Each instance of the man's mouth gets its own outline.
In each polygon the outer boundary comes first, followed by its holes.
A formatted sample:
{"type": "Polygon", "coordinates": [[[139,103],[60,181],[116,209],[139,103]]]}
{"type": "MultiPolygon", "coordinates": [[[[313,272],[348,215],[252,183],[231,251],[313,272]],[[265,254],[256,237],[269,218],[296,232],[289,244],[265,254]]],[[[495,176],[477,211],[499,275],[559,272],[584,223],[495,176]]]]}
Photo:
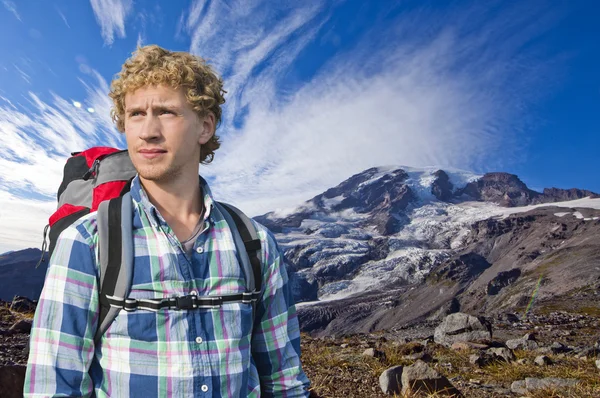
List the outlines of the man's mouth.
{"type": "Polygon", "coordinates": [[[159,157],[167,152],[166,150],[160,149],[140,149],[138,152],[145,158],[149,159],[153,159],[159,157]]]}

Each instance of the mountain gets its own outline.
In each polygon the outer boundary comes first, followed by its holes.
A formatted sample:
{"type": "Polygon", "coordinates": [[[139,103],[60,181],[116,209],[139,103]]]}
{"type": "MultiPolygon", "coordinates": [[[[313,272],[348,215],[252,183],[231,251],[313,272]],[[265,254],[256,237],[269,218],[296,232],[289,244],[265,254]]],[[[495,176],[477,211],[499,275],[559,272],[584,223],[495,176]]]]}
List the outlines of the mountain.
{"type": "MultiPolygon", "coordinates": [[[[415,322],[428,321],[458,310],[484,314],[511,312],[523,313],[534,296],[534,309],[559,308],[595,311],[600,292],[600,195],[587,190],[550,188],[539,192],[529,189],[517,176],[506,173],[489,173],[482,176],[463,171],[389,166],[368,169],[294,208],[274,211],[255,218],[274,232],[285,255],[303,330],[325,335],[400,328],[415,322]]],[[[47,263],[38,269],[33,268],[39,258],[39,250],[29,249],[0,256],[0,299],[9,300],[16,294],[38,299],[47,263]]]]}
{"type": "Polygon", "coordinates": [[[15,295],[22,296],[37,300],[40,295],[47,268],[47,261],[43,262],[38,268],[35,267],[40,259],[41,253],[40,249],[27,249],[23,250],[10,252],[0,255],[0,300],[11,301],[15,295]]]}
{"type": "Polygon", "coordinates": [[[408,323],[434,318],[459,310],[490,314],[502,312],[524,311],[535,290],[537,303],[552,299],[554,304],[575,305],[579,302],[570,295],[590,289],[594,292],[600,289],[600,245],[595,238],[600,232],[600,199],[597,193],[578,189],[567,190],[552,188],[539,192],[529,189],[517,176],[506,173],[490,173],[480,176],[458,171],[401,167],[369,168],[293,209],[268,213],[255,218],[273,230],[286,255],[303,330],[326,334],[362,332],[402,327],[408,323]]]}

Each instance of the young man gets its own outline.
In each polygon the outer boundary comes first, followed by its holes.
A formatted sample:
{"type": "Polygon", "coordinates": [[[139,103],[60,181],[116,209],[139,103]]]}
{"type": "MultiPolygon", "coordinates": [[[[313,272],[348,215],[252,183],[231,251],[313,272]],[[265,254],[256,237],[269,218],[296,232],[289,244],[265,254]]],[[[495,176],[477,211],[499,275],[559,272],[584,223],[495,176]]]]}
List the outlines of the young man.
{"type": "MultiPolygon", "coordinates": [[[[251,303],[224,303],[219,308],[182,310],[174,309],[121,311],[97,345],[94,340],[99,312],[98,288],[99,284],[96,212],[73,224],[61,234],[50,262],[46,280],[35,316],[24,392],[26,397],[70,396],[125,397],[306,397],[309,382],[301,368],[298,323],[282,255],[271,233],[256,223],[262,247],[263,290],[254,313],[251,303]]],[[[234,294],[247,291],[243,268],[238,264],[230,228],[215,204],[208,185],[198,174],[199,163],[209,163],[220,143],[214,133],[221,117],[221,106],[224,102],[222,82],[202,59],[187,53],[166,51],[156,45],[141,48],[125,63],[119,76],[113,81],[110,95],[114,102],[113,117],[119,130],[125,133],[129,154],[138,174],[130,184],[133,207],[134,269],[130,299],[141,299],[234,294]]]]}

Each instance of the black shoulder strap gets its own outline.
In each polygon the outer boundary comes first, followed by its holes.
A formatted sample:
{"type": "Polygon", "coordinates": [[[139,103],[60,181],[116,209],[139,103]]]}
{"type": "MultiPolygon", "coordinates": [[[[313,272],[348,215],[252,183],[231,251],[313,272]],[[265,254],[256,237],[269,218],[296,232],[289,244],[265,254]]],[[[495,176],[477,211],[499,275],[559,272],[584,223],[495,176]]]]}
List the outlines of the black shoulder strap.
{"type": "MultiPolygon", "coordinates": [[[[100,287],[99,291],[100,313],[95,339],[97,343],[116,317],[129,293],[133,266],[133,258],[132,211],[130,194],[126,194],[102,203],[99,207],[97,221],[100,270],[100,287]]],[[[254,225],[248,217],[238,209],[228,204],[218,202],[219,206],[226,211],[225,217],[229,215],[234,224],[229,227],[235,227],[244,245],[247,256],[246,262],[250,262],[252,269],[252,275],[247,275],[247,279],[253,279],[254,292],[251,292],[253,307],[262,289],[262,268],[260,260],[261,243],[254,225]]]]}
{"type": "Polygon", "coordinates": [[[255,290],[256,291],[260,292],[262,288],[262,268],[259,256],[261,249],[261,243],[253,223],[242,211],[227,203],[219,202],[219,203],[229,214],[235,223],[237,229],[242,239],[252,267],[254,276],[255,290]]]}
{"type": "Polygon", "coordinates": [[[98,242],[100,274],[100,285],[99,292],[100,312],[95,340],[98,341],[118,314],[119,308],[110,305],[109,298],[120,298],[125,299],[128,295],[130,290],[133,265],[132,205],[130,195],[128,193],[100,204],[97,217],[98,233],[98,242]]]}

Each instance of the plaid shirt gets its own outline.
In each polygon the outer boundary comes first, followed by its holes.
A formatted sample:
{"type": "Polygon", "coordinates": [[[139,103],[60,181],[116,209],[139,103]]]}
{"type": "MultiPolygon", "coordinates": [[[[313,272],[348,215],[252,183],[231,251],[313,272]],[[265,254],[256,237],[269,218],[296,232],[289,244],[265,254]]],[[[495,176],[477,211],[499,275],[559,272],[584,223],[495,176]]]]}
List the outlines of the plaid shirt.
{"type": "MultiPolygon", "coordinates": [[[[263,294],[256,308],[255,322],[252,326],[252,304],[228,303],[214,309],[179,310],[165,309],[156,312],[139,309],[133,312],[121,311],[97,345],[93,341],[99,314],[98,288],[99,284],[96,212],[73,224],[61,234],[50,262],[45,283],[34,318],[24,392],[26,397],[70,396],[123,397],[306,397],[309,382],[301,368],[299,327],[283,257],[272,234],[262,225],[255,223],[262,244],[263,294]]],[[[202,231],[195,243],[193,255],[186,254],[172,230],[147,197],[137,177],[132,182],[131,192],[134,206],[133,228],[135,261],[130,298],[161,298],[193,294],[218,295],[246,292],[246,282],[242,269],[237,260],[231,232],[223,216],[213,204],[213,198],[205,181],[200,178],[206,211],[202,231]]]]}

